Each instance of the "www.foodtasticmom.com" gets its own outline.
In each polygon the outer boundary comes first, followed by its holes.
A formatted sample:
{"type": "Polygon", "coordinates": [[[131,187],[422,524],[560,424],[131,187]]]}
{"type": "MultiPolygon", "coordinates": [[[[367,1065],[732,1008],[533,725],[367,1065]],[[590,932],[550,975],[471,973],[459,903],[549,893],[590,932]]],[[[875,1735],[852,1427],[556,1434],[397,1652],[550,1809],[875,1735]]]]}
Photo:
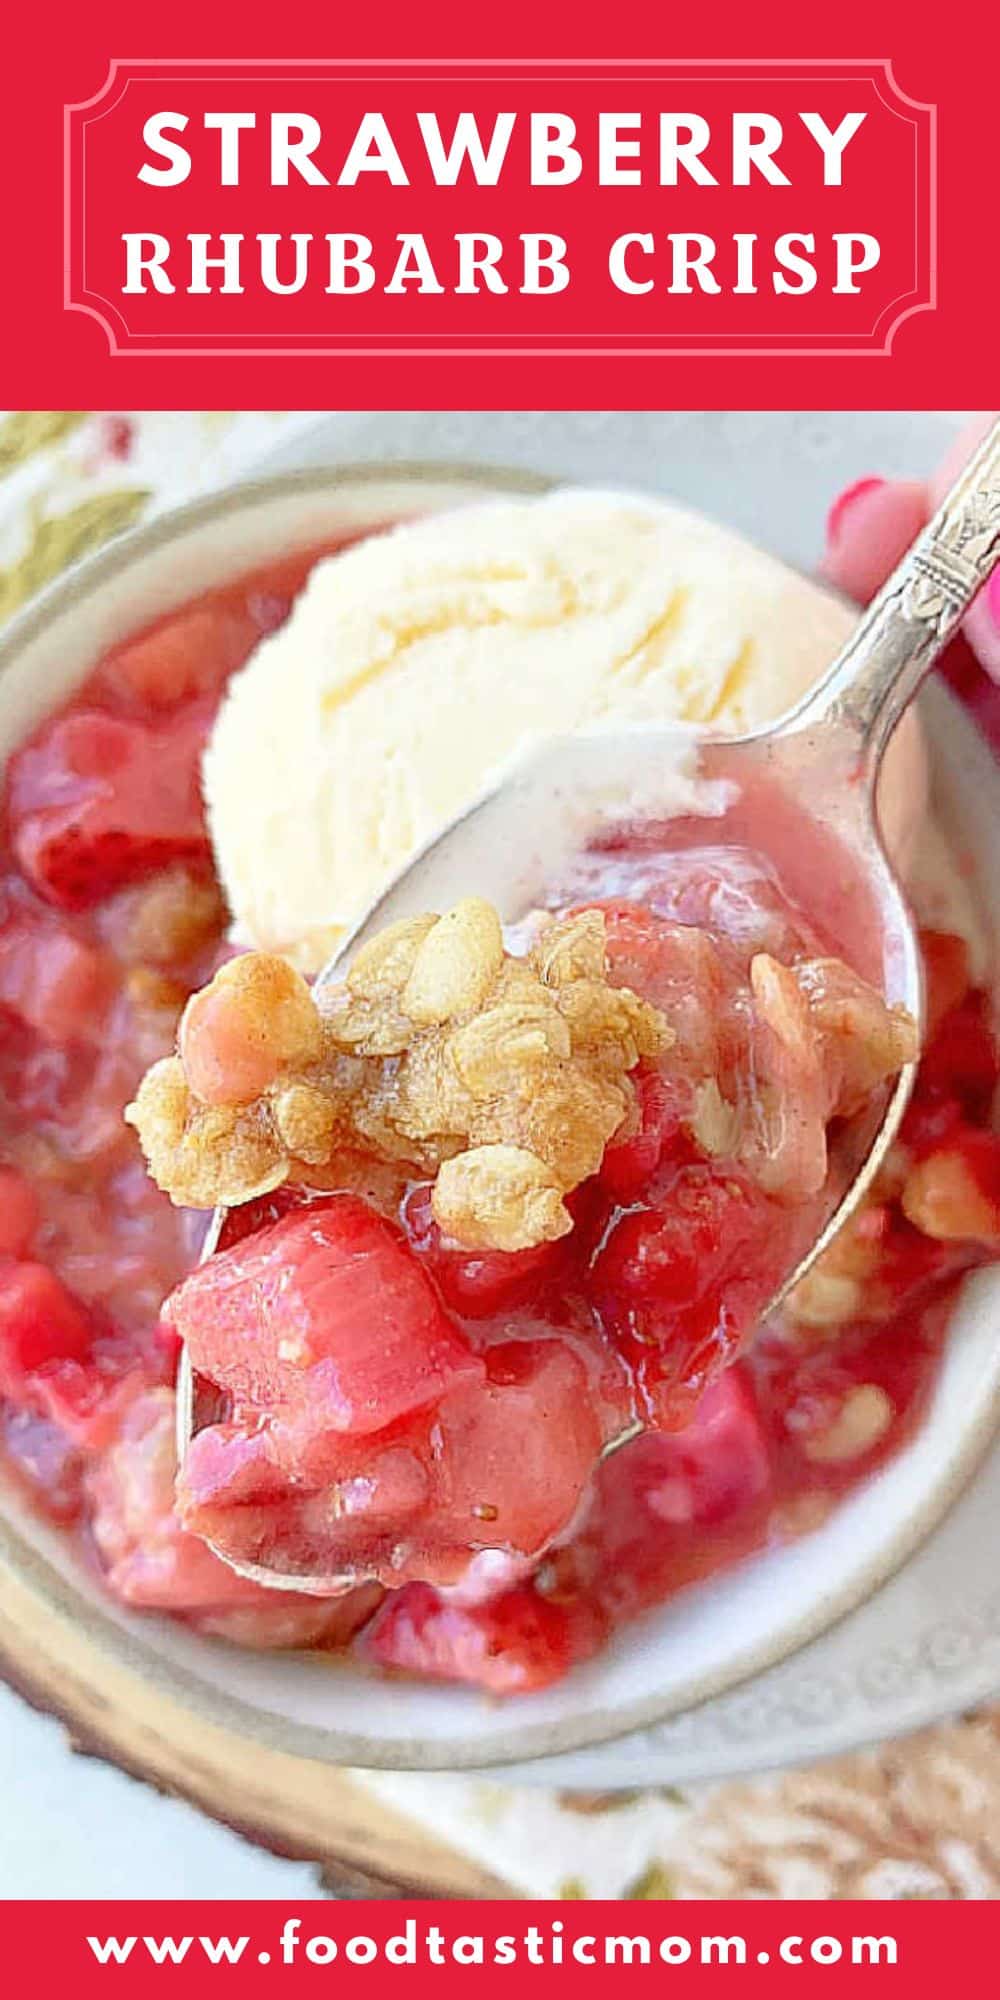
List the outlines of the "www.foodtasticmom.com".
{"type": "Polygon", "coordinates": [[[159,1966],[181,1965],[190,1960],[208,1964],[311,1965],[480,1966],[603,1966],[780,1964],[789,1966],[849,1964],[895,1966],[898,1962],[897,1939],[892,1935],[853,1934],[841,1937],[825,1932],[810,1936],[789,1932],[765,1947],[741,1935],[634,1932],[579,1932],[570,1936],[562,1919],[530,1925],[519,1933],[448,1932],[437,1924],[425,1924],[411,1917],[384,1939],[360,1932],[339,1939],[321,1932],[304,1933],[302,1919],[290,1916],[270,1944],[249,1935],[164,1935],[88,1936],[86,1942],[98,1964],[121,1965],[135,1959],[159,1966]]]}

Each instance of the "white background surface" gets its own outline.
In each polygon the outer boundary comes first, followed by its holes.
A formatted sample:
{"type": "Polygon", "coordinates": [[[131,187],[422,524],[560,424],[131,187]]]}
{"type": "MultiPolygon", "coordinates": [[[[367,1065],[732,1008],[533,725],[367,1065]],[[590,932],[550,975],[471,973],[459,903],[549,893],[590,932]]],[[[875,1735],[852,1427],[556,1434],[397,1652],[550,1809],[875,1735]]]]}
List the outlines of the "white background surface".
{"type": "MultiPolygon", "coordinates": [[[[671,463],[683,457],[685,496],[778,546],[778,553],[806,565],[816,558],[822,534],[822,505],[849,479],[869,472],[916,473],[926,468],[928,447],[947,435],[948,419],[924,413],[909,425],[895,415],[804,414],[798,421],[799,452],[789,461],[779,448],[773,419],[761,413],[753,462],[734,454],[731,487],[725,497],[697,490],[698,425],[725,433],[726,415],[658,415],[654,420],[662,448],[661,471],[649,479],[649,416],[595,412],[566,417],[538,414],[344,413],[337,421],[339,453],[345,458],[377,456],[475,458],[519,464],[595,483],[671,486],[671,463]],[[768,493],[781,492],[782,534],[768,536],[768,493]]],[[[73,1755],[58,1724],[29,1710],[13,1693],[0,1687],[0,1896],[129,1897],[161,1896],[304,1897],[319,1895],[314,1869],[267,1856],[182,1804],[166,1800],[113,1770],[73,1755]]]]}
{"type": "Polygon", "coordinates": [[[166,1799],[109,1767],[73,1754],[58,1723],[33,1711],[9,1689],[0,1687],[0,1898],[305,1898],[319,1895],[315,1868],[275,1859],[177,1800],[166,1799]]]}

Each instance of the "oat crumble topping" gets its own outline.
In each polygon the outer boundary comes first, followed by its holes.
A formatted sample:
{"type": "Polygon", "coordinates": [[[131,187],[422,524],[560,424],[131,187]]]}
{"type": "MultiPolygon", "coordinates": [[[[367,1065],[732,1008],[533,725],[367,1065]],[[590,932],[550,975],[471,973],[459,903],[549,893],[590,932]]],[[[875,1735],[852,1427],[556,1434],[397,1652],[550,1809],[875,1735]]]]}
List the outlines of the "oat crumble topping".
{"type": "Polygon", "coordinates": [[[359,1147],[435,1177],[432,1212],[445,1235],[473,1248],[516,1251],[565,1235],[573,1225],[564,1197],[598,1169],[606,1146],[633,1109],[632,1069],[669,1048],[674,1036],[662,1013],[630,990],[607,982],[604,916],[596,910],[547,923],[523,959],[506,953],[499,917],[489,902],[469,897],[441,917],[430,914],[395,923],[360,948],[341,986],[314,996],[301,976],[282,959],[254,952],[229,961],[184,1010],[177,1055],[153,1065],[126,1115],[137,1130],[155,1180],[179,1206],[236,1205],[292,1179],[321,1183],[340,1150],[359,1147]]]}

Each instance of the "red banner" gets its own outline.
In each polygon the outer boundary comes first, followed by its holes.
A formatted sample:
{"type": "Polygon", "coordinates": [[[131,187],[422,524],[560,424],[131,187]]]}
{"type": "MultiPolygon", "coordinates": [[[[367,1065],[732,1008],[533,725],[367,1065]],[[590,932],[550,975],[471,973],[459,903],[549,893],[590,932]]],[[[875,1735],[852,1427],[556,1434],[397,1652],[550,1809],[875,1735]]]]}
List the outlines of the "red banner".
{"type": "Polygon", "coordinates": [[[781,0],[761,0],[750,18],[737,0],[677,15],[638,1],[626,20],[564,1],[510,0],[500,17],[442,0],[416,17],[398,0],[354,11],[298,0],[291,12],[174,0],[168,16],[138,15],[128,0],[96,0],[86,11],[19,9],[7,27],[0,91],[4,401],[13,404],[425,407],[909,407],[996,404],[1000,262],[994,252],[996,9],[973,11],[954,33],[903,0],[841,0],[834,21],[781,0]]]}
{"type": "Polygon", "coordinates": [[[5,1967],[12,1987],[28,1977],[58,1979],[80,2000],[113,1993],[123,1997],[173,1987],[193,1997],[234,1990],[271,1994],[325,1990],[345,1980],[369,1993],[432,1992],[503,1992],[535,1982],[540,1993],[663,1991],[663,1981],[703,1994],[817,1994],[903,1992],[911,2000],[938,1993],[960,1965],[962,1990],[972,2000],[995,1992],[996,1907],[988,1904],[796,1902],[383,1903],[307,1904],[194,1902],[25,1903],[5,1905],[5,1967]]]}
{"type": "Polygon", "coordinates": [[[936,111],[900,90],[890,62],[778,59],[743,61],[381,61],[247,62],[112,61],[101,91],[66,111],[66,304],[99,320],[112,353],[486,355],[890,354],[900,327],[936,304],[936,111]]]}

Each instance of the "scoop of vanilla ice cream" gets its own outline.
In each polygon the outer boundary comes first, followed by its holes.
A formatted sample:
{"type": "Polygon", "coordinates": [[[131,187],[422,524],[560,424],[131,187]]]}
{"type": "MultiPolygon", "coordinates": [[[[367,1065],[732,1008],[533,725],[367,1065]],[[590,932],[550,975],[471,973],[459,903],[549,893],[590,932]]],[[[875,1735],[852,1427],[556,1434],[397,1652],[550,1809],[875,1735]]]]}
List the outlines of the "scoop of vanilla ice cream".
{"type": "MultiPolygon", "coordinates": [[[[217,860],[240,941],[287,954],[306,971],[316,969],[405,862],[531,741],[579,727],[668,720],[738,732],[779,716],[816,680],[849,634],[855,613],[825,591],[726,529],[666,503],[606,493],[562,490],[538,499],[506,500],[415,520],[318,562],[287,623],[261,645],[229,686],[204,761],[205,790],[217,860]]],[[[898,854],[921,815],[925,791],[918,735],[913,727],[897,737],[884,810],[887,833],[898,854]]]]}

